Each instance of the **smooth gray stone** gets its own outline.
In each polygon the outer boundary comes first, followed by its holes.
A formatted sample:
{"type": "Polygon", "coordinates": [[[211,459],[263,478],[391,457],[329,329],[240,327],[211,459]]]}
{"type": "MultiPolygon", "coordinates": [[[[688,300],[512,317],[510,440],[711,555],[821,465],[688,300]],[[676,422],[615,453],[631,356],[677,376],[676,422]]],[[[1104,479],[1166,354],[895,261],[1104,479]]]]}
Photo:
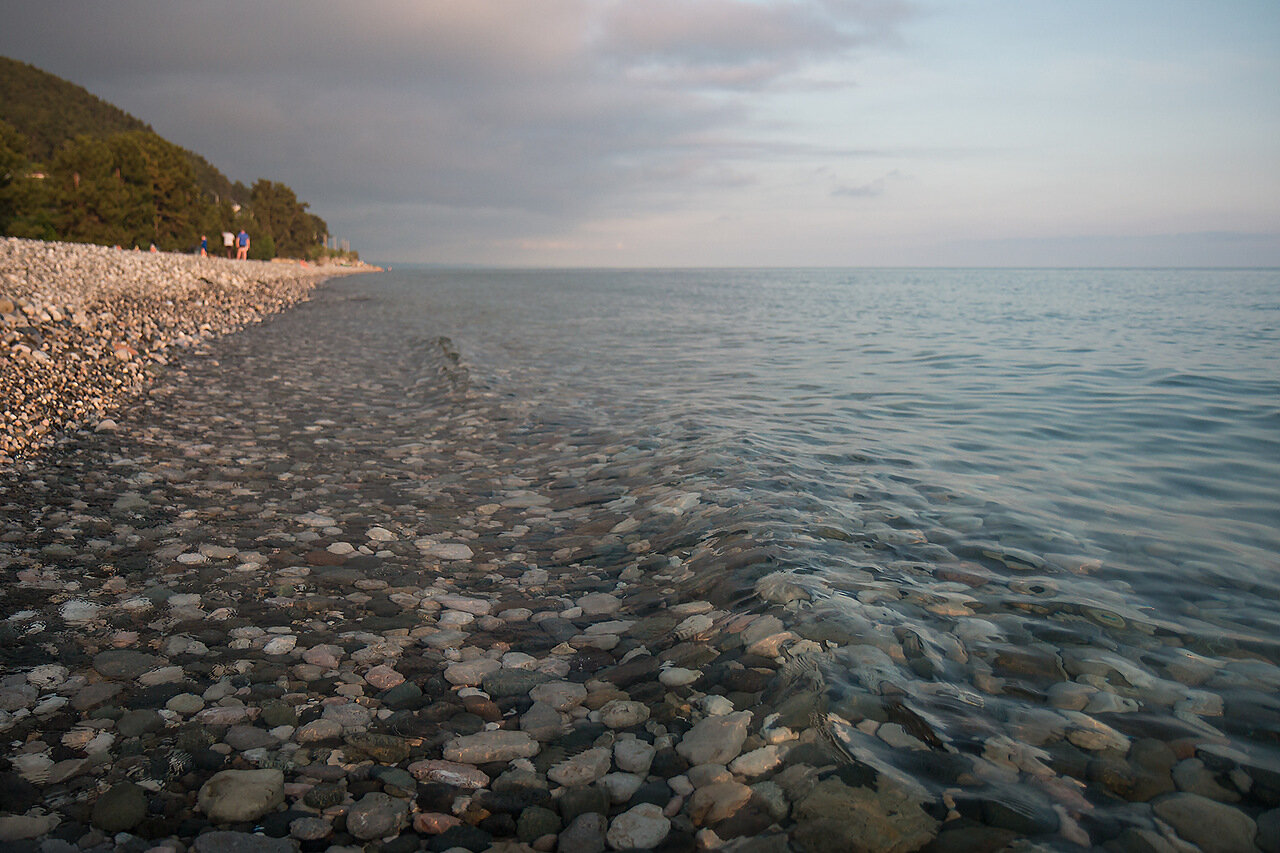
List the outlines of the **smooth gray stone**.
{"type": "Polygon", "coordinates": [[[112,649],[98,653],[93,660],[93,667],[98,673],[107,678],[126,680],[135,679],[147,671],[166,664],[164,660],[154,655],[127,649],[112,649]]]}
{"type": "Polygon", "coordinates": [[[274,838],[246,833],[227,831],[214,831],[197,836],[190,849],[191,853],[296,853],[298,848],[294,842],[285,838],[274,838]]]}
{"type": "Polygon", "coordinates": [[[576,817],[569,826],[558,836],[557,853],[603,853],[606,847],[606,834],[608,827],[608,820],[604,815],[594,812],[587,812],[576,817]]]}
{"type": "Polygon", "coordinates": [[[1207,853],[1234,853],[1251,850],[1256,832],[1256,824],[1247,814],[1231,806],[1192,793],[1178,793],[1161,798],[1153,804],[1154,811],[1160,818],[1170,824],[1181,838],[1195,844],[1207,853]]]}

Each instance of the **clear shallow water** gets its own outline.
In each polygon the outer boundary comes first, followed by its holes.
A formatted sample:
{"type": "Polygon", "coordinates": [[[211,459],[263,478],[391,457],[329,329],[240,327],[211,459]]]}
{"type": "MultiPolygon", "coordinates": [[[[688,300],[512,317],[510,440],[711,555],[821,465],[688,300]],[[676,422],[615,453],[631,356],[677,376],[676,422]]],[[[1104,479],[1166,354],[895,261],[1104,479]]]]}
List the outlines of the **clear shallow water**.
{"type": "MultiPolygon", "coordinates": [[[[918,270],[777,270],[753,271],[394,272],[369,283],[387,333],[431,343],[440,335],[517,446],[520,478],[541,488],[620,488],[633,495],[698,495],[653,549],[682,559],[690,575],[675,594],[759,612],[759,578],[782,569],[810,596],[795,612],[795,630],[808,639],[830,640],[817,709],[838,719],[893,719],[900,696],[919,725],[963,753],[983,756],[990,779],[1010,787],[981,796],[1022,809],[1017,779],[1032,781],[1072,813],[1127,813],[1120,800],[1147,801],[1173,785],[1135,744],[1154,739],[1169,756],[1193,742],[1197,762],[1181,778],[1242,768],[1255,788],[1241,792],[1251,810],[1280,801],[1280,398],[1280,271],[918,270]],[[1116,755],[1135,786],[1107,774],[1116,755]]],[[[937,792],[956,782],[946,765],[837,727],[854,737],[853,748],[937,792]]]]}
{"type": "Polygon", "coordinates": [[[751,503],[782,507],[818,501],[830,520],[858,519],[867,508],[895,512],[914,527],[961,517],[959,533],[984,541],[1101,563],[1093,574],[1133,585],[1132,604],[1159,618],[1186,613],[1188,600],[1222,607],[1259,629],[1280,630],[1280,345],[1280,271],[1124,270],[782,270],[774,271],[632,271],[395,273],[396,279],[450,336],[477,376],[543,416],[716,453],[751,503]],[[875,502],[850,497],[869,490],[879,493],[875,502]]]}
{"type": "MultiPolygon", "coordinates": [[[[399,273],[332,280],[305,303],[180,360],[117,432],[78,432],[41,468],[8,476],[11,515],[0,564],[23,567],[11,592],[2,658],[20,669],[56,658],[77,666],[135,618],[122,612],[80,628],[66,615],[64,591],[126,606],[120,583],[199,590],[204,604],[234,606],[245,628],[294,624],[308,644],[412,625],[430,632],[444,623],[388,599],[349,595],[304,567],[331,538],[356,541],[376,524],[394,532],[378,557],[339,568],[352,589],[450,588],[561,615],[586,592],[617,591],[622,622],[611,642],[570,656],[574,680],[611,676],[681,738],[709,698],[752,712],[752,735],[785,746],[787,768],[768,777],[790,799],[792,839],[830,836],[839,804],[807,812],[809,771],[891,811],[909,801],[916,824],[946,819],[936,849],[994,849],[1015,836],[1035,836],[1035,849],[1162,849],[1173,831],[1210,849],[1273,849],[1280,806],[1280,683],[1277,578],[1277,274],[1273,272],[762,271],[754,272],[399,273]],[[172,577],[176,551],[200,544],[268,554],[272,568],[229,571],[215,563],[172,577]],[[445,567],[426,561],[419,542],[472,543],[476,559],[445,567]],[[698,669],[698,681],[669,690],[652,678],[660,661],[698,669]],[[710,627],[690,628],[684,613],[710,611],[710,627]],[[650,670],[618,675],[635,659],[650,670]]],[[[561,656],[611,613],[483,626],[467,646],[561,656]]],[[[10,746],[25,754],[71,729],[80,715],[19,721],[10,746]]],[[[537,755],[541,770],[604,734],[598,723],[584,723],[537,755]]],[[[189,624],[146,616],[143,649],[189,624]]],[[[426,649],[401,658],[418,678],[443,661],[426,649]]],[[[227,632],[215,625],[195,633],[219,649],[227,632]]],[[[220,670],[183,658],[195,680],[220,670]]],[[[503,696],[512,715],[533,697],[503,696]]]]}

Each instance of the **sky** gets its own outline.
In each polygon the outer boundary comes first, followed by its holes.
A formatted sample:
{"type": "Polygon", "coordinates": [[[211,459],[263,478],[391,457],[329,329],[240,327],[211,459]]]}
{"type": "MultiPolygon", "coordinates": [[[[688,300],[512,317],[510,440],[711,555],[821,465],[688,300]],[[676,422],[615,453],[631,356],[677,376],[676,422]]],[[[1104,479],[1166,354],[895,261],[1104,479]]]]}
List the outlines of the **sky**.
{"type": "Polygon", "coordinates": [[[524,266],[1280,266],[1280,4],[1273,0],[316,0],[0,0],[0,53],[54,73],[121,107],[246,185],[261,177],[286,183],[364,257],[384,262],[524,266]]]}

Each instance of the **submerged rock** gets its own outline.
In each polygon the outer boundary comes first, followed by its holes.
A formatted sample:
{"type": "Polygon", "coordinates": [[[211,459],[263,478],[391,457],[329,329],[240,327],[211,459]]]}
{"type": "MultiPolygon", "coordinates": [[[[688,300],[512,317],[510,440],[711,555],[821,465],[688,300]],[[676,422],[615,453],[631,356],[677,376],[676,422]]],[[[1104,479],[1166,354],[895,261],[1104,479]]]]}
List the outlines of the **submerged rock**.
{"type": "Polygon", "coordinates": [[[408,802],[384,794],[375,792],[367,794],[353,805],[348,811],[346,823],[347,831],[358,839],[369,840],[395,835],[407,822],[409,807],[408,802]]]}
{"type": "Polygon", "coordinates": [[[537,754],[540,748],[537,741],[526,732],[506,731],[499,730],[478,733],[453,739],[445,745],[444,756],[446,760],[459,763],[475,765],[531,757],[537,754]]]}
{"type": "Polygon", "coordinates": [[[663,813],[661,808],[653,804],[643,803],[619,815],[610,823],[606,836],[609,845],[618,850],[646,849],[655,847],[665,839],[670,832],[671,822],[663,813]]]}
{"type": "Polygon", "coordinates": [[[198,795],[199,806],[206,816],[215,823],[235,823],[256,820],[271,811],[284,802],[284,776],[281,770],[274,769],[244,771],[238,770],[227,770],[217,773],[200,788],[198,795]]]}
{"type": "Polygon", "coordinates": [[[1195,844],[1207,853],[1236,853],[1253,849],[1257,826],[1252,818],[1239,810],[1199,795],[1188,793],[1178,793],[1163,797],[1153,803],[1154,813],[1174,828],[1180,837],[1195,844]]]}
{"type": "Polygon", "coordinates": [[[908,853],[922,848],[936,836],[939,822],[923,810],[921,800],[891,786],[879,792],[863,787],[851,788],[835,777],[819,781],[808,795],[795,804],[794,812],[799,825],[796,831],[808,851],[844,850],[865,853],[884,851],[891,853],[908,853]]]}
{"type": "Polygon", "coordinates": [[[751,712],[743,711],[724,716],[706,718],[695,725],[681,740],[676,749],[691,765],[710,764],[727,764],[739,754],[747,735],[747,728],[752,716],[751,712]]]}
{"type": "Polygon", "coordinates": [[[106,832],[113,833],[131,830],[143,820],[148,810],[148,802],[146,792],[135,784],[126,782],[115,785],[100,796],[94,804],[91,821],[93,826],[106,832]]]}

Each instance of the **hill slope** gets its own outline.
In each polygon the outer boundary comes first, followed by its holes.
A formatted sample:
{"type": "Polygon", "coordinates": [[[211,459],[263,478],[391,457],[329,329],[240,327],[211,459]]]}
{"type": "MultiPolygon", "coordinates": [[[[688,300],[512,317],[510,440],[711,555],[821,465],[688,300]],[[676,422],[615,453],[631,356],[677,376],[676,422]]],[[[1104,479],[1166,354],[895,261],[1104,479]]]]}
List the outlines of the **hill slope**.
{"type": "MultiPolygon", "coordinates": [[[[27,139],[27,156],[36,163],[48,164],[63,145],[81,135],[103,138],[119,133],[137,131],[154,132],[149,125],[79,86],[28,64],[0,56],[0,120],[9,124],[27,139]]],[[[229,199],[241,204],[248,202],[248,193],[243,186],[237,189],[227,177],[200,155],[183,149],[201,188],[219,199],[229,199]]]]}
{"type": "Polygon", "coordinates": [[[190,251],[199,245],[201,236],[245,229],[252,235],[250,257],[266,259],[279,255],[311,259],[331,253],[323,246],[328,226],[286,185],[260,178],[251,189],[232,181],[203,157],[164,140],[144,122],[74,84],[23,62],[0,56],[0,234],[31,238],[190,251]]]}
{"type": "Polygon", "coordinates": [[[140,120],[93,95],[83,88],[27,64],[0,56],[0,119],[10,124],[29,140],[28,155],[38,162],[48,162],[63,143],[79,135],[103,137],[120,132],[151,131],[150,127],[140,120]]]}

